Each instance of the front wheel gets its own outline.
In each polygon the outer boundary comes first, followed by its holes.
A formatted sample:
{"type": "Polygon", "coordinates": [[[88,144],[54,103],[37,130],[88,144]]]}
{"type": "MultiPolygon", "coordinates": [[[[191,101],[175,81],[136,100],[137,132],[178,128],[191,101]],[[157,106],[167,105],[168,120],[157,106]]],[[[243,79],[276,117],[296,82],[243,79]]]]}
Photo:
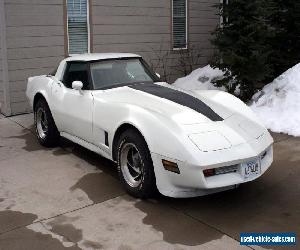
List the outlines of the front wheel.
{"type": "Polygon", "coordinates": [[[46,147],[52,147],[57,145],[59,141],[59,133],[56,126],[54,121],[50,110],[47,103],[44,99],[40,99],[37,103],[34,108],[34,113],[35,129],[38,141],[40,142],[40,144],[46,147]]]}
{"type": "Polygon", "coordinates": [[[128,193],[135,197],[142,198],[149,198],[153,196],[156,192],[155,174],[154,173],[153,165],[150,153],[146,143],[143,137],[139,133],[132,129],[131,129],[124,132],[121,136],[118,143],[118,169],[119,177],[123,185],[128,193]]]}

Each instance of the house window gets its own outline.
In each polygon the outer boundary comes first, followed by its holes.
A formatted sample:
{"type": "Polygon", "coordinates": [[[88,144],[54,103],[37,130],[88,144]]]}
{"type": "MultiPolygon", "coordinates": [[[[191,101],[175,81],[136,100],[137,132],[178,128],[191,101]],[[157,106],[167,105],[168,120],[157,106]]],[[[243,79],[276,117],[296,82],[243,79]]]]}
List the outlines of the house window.
{"type": "Polygon", "coordinates": [[[69,54],[80,54],[89,52],[89,39],[88,6],[88,0],[67,0],[67,17],[68,39],[68,50],[69,54]]]}
{"type": "Polygon", "coordinates": [[[223,24],[228,24],[229,20],[229,18],[227,14],[226,15],[227,8],[229,4],[229,0],[220,0],[220,2],[222,5],[220,16],[220,27],[222,27],[225,25],[223,24]]]}
{"type": "Polygon", "coordinates": [[[173,44],[173,48],[174,50],[179,49],[187,49],[187,42],[188,44],[187,37],[187,0],[172,0],[172,22],[173,44]]]}

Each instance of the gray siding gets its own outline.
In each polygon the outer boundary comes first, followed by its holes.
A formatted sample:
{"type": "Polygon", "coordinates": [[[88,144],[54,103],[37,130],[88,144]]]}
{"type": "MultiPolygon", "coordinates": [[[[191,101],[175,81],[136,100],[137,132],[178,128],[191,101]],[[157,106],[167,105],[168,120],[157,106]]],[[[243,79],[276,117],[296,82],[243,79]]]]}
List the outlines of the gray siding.
{"type": "Polygon", "coordinates": [[[150,1],[146,0],[138,0],[140,1],[128,0],[124,1],[120,0],[92,0],[93,8],[92,7],[93,20],[93,36],[94,52],[104,52],[108,51],[115,52],[130,52],[142,55],[150,64],[155,63],[154,59],[159,51],[163,53],[170,50],[171,42],[171,4],[170,0],[154,0],[150,1]]]}
{"type": "MultiPolygon", "coordinates": [[[[34,75],[46,74],[53,70],[64,56],[64,25],[63,0],[0,0],[5,3],[6,23],[5,32],[6,30],[7,58],[8,73],[6,77],[9,81],[9,86],[6,90],[12,114],[24,113],[30,111],[25,94],[27,78],[34,75]]],[[[167,67],[170,74],[169,79],[170,83],[181,76],[179,62],[179,53],[172,50],[171,37],[171,0],[91,0],[92,32],[92,52],[130,52],[142,55],[150,65],[155,66],[160,74],[163,70],[157,59],[161,54],[168,53],[167,67]]],[[[219,2],[219,0],[189,0],[189,47],[197,47],[201,55],[198,65],[193,66],[198,67],[206,64],[213,54],[213,49],[210,43],[211,33],[219,21],[216,11],[212,5],[219,2]]],[[[2,66],[0,62],[0,102],[4,100],[3,87],[3,77],[2,66]]],[[[2,49],[0,49],[0,61],[1,57],[2,49]]]]}
{"type": "MultiPolygon", "coordinates": [[[[4,103],[4,91],[3,78],[3,74],[2,63],[3,65],[2,56],[2,46],[0,42],[0,114],[1,112],[1,107],[3,107],[4,103]]],[[[0,41],[2,36],[1,32],[0,31],[0,41]]]]}
{"type": "MultiPolygon", "coordinates": [[[[4,102],[4,92],[3,75],[3,58],[2,54],[3,52],[2,45],[3,47],[1,40],[2,42],[3,34],[3,28],[0,27],[0,114],[3,108],[4,102]]],[[[1,16],[4,11],[1,9],[4,7],[2,3],[0,1],[0,14],[1,16]]],[[[0,20],[0,26],[3,25],[0,20]]],[[[3,0],[0,0],[1,1],[3,0]]]]}
{"type": "Polygon", "coordinates": [[[25,94],[26,85],[28,77],[41,74],[46,74],[53,70],[64,56],[64,31],[63,8],[63,0],[6,0],[5,5],[7,17],[7,25],[6,29],[7,35],[7,44],[8,66],[9,70],[8,75],[10,82],[10,96],[12,113],[15,114],[29,112],[30,110],[25,94]]]}
{"type": "Polygon", "coordinates": [[[9,88],[7,76],[7,60],[6,55],[7,57],[6,51],[7,53],[6,46],[6,18],[4,0],[0,0],[0,112],[6,115],[10,115],[10,105],[9,96],[8,91],[9,93],[9,88]]]}
{"type": "MultiPolygon", "coordinates": [[[[149,64],[158,66],[156,60],[159,54],[171,52],[168,56],[167,65],[170,75],[169,79],[171,83],[180,76],[178,61],[179,53],[172,50],[171,37],[171,0],[141,0],[137,1],[133,0],[92,0],[93,36],[94,52],[105,52],[109,51],[116,52],[130,52],[137,53],[143,56],[149,64]]],[[[215,8],[211,6],[219,1],[217,0],[189,0],[189,28],[189,43],[190,47],[195,47],[200,53],[199,63],[195,67],[203,65],[211,58],[213,51],[210,41],[211,37],[210,33],[212,32],[219,21],[215,8]]],[[[162,69],[159,66],[157,72],[161,73],[162,69]]]]}
{"type": "Polygon", "coordinates": [[[157,50],[162,44],[164,51],[170,47],[170,0],[156,0],[152,1],[144,0],[137,1],[129,0],[124,1],[118,0],[93,0],[93,36],[94,51],[97,52],[113,51],[120,52],[130,52],[142,54],[148,59],[152,52],[157,50]]]}
{"type": "Polygon", "coordinates": [[[203,64],[207,63],[207,60],[210,59],[213,54],[213,48],[210,41],[212,38],[211,34],[219,23],[220,19],[217,9],[212,6],[220,2],[219,0],[190,0],[189,23],[189,35],[190,43],[196,46],[199,46],[201,54],[203,55],[203,59],[201,63],[203,64]]]}

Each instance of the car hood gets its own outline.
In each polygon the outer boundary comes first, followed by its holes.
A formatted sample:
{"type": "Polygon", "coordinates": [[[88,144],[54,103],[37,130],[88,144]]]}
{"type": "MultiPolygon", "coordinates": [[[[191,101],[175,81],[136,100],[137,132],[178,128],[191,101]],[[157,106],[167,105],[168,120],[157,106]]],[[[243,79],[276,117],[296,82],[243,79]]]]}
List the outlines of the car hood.
{"type": "MultiPolygon", "coordinates": [[[[152,112],[159,113],[165,116],[170,118],[180,124],[189,124],[202,123],[211,121],[205,114],[196,111],[188,107],[174,101],[171,101],[166,98],[159,97],[159,96],[135,89],[129,86],[125,86],[106,90],[94,91],[93,94],[96,97],[103,98],[111,103],[119,103],[135,105],[142,108],[146,109],[152,112]]],[[[229,117],[234,113],[231,109],[221,104],[220,100],[214,100],[208,95],[198,96],[191,92],[184,92],[178,89],[172,87],[168,84],[164,83],[151,84],[161,86],[167,89],[179,91],[179,94],[184,93],[188,94],[192,98],[196,98],[200,100],[208,106],[212,108],[214,112],[220,116],[223,120],[229,117]]],[[[166,93],[166,97],[169,95],[166,93]]]]}
{"type": "Polygon", "coordinates": [[[213,120],[215,116],[210,119],[205,112],[197,111],[192,108],[171,100],[166,90],[166,96],[162,97],[154,93],[150,93],[134,87],[128,86],[94,92],[94,97],[104,98],[104,101],[124,104],[129,105],[134,105],[147,110],[155,114],[159,114],[173,121],[183,128],[186,133],[190,136],[193,141],[200,141],[192,135],[207,133],[212,133],[219,141],[223,141],[224,145],[219,147],[223,148],[230,147],[250,140],[259,138],[266,130],[253,113],[244,103],[230,94],[220,91],[211,91],[189,92],[174,88],[164,83],[157,83],[153,85],[160,86],[174,90],[179,91],[178,96],[182,93],[188,94],[192,98],[196,98],[202,102],[218,116],[222,119],[213,120]]]}

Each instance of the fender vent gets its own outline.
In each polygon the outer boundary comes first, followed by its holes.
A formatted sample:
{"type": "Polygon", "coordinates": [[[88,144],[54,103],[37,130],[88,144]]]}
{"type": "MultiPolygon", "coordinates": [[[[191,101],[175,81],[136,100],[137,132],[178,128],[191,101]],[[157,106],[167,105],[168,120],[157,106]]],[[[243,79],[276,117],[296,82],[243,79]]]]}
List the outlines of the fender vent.
{"type": "Polygon", "coordinates": [[[105,145],[109,147],[108,134],[109,133],[105,131],[105,145]]]}

